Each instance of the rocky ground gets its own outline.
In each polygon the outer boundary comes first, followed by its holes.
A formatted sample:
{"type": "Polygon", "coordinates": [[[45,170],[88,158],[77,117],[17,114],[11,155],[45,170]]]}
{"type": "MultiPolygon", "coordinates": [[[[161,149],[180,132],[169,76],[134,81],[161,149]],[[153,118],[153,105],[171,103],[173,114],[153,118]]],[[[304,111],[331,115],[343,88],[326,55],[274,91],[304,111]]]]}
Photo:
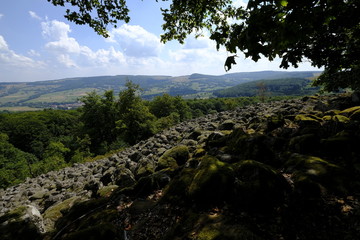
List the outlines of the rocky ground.
{"type": "Polygon", "coordinates": [[[229,239],[360,239],[360,123],[360,104],[356,96],[344,95],[307,97],[301,99],[253,105],[235,110],[210,115],[182,123],[105,159],[73,166],[56,172],[51,172],[4,190],[0,190],[0,239],[202,239],[206,240],[229,239]]]}

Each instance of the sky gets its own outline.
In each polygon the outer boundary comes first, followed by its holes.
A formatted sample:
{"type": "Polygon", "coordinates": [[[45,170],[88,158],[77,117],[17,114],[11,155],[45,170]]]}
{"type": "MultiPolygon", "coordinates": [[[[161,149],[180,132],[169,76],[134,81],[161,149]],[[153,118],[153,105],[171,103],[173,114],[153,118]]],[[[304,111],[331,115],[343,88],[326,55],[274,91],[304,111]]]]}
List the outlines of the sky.
{"type": "MultiPolygon", "coordinates": [[[[93,29],[85,25],[80,26],[70,22],[64,18],[66,8],[54,6],[46,0],[8,0],[2,2],[0,9],[0,82],[22,82],[48,80],[77,77],[112,75],[157,75],[180,76],[195,73],[218,75],[225,74],[224,63],[229,54],[224,49],[216,50],[215,43],[206,36],[197,39],[192,35],[188,37],[183,45],[174,40],[164,44],[160,42],[160,36],[163,32],[161,26],[163,22],[160,7],[166,7],[170,3],[152,0],[128,0],[131,20],[128,24],[120,22],[117,28],[109,27],[110,38],[105,38],[96,34],[93,29]]],[[[271,70],[284,70],[279,68],[280,60],[276,59],[270,62],[264,58],[255,63],[250,59],[245,59],[244,54],[238,53],[237,63],[229,72],[245,72],[271,70]]],[[[291,68],[287,70],[305,71],[318,69],[311,67],[310,63],[303,63],[297,69],[291,68]]],[[[235,5],[246,5],[247,0],[235,0],[235,5]]]]}

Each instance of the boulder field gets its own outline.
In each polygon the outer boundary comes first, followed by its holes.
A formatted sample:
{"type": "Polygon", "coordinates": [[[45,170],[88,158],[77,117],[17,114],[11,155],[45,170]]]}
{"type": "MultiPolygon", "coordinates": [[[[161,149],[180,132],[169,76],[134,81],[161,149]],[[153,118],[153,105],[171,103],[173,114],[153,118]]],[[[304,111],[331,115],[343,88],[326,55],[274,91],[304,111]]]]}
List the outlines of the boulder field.
{"type": "Polygon", "coordinates": [[[9,188],[0,190],[0,239],[108,239],[131,240],[153,239],[244,240],[254,239],[273,240],[360,239],[360,102],[347,93],[327,96],[314,96],[268,103],[261,103],[234,110],[209,115],[181,123],[154,136],[107,158],[82,164],[75,164],[71,167],[41,175],[9,188]]]}

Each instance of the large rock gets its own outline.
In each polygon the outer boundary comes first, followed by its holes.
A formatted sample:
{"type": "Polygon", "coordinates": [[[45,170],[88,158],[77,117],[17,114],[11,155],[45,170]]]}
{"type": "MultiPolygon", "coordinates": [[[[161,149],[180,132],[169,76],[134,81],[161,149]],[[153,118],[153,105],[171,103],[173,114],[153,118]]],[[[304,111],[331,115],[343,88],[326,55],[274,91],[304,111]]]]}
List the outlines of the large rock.
{"type": "Polygon", "coordinates": [[[279,206],[284,203],[286,194],[291,188],[283,176],[270,166],[253,160],[246,160],[233,164],[234,174],[235,176],[233,204],[238,208],[250,212],[267,211],[272,209],[277,206],[279,206]]]}
{"type": "Polygon", "coordinates": [[[54,230],[54,228],[55,222],[63,216],[63,212],[69,209],[76,203],[86,201],[86,199],[79,197],[73,197],[68,199],[67,199],[57,204],[52,206],[46,210],[43,214],[45,229],[46,232],[50,232],[54,230]]]}
{"type": "Polygon", "coordinates": [[[190,197],[196,201],[200,206],[214,206],[225,201],[229,198],[231,194],[231,190],[233,186],[234,180],[232,176],[232,170],[229,165],[225,163],[220,161],[214,157],[210,156],[204,156],[201,160],[193,179],[190,184],[188,192],[190,197]]]}
{"type": "Polygon", "coordinates": [[[159,158],[158,163],[158,169],[170,168],[174,169],[178,167],[179,166],[184,165],[189,158],[190,156],[188,147],[184,145],[180,145],[168,150],[159,158]]]}
{"type": "Polygon", "coordinates": [[[342,194],[346,194],[348,186],[346,186],[346,174],[342,168],[337,165],[324,160],[318,157],[298,154],[293,154],[290,158],[285,165],[285,171],[292,174],[292,179],[294,183],[296,191],[304,197],[320,197],[321,193],[320,190],[325,189],[333,193],[342,194]]]}
{"type": "Polygon", "coordinates": [[[43,219],[38,209],[30,204],[25,206],[21,206],[0,217],[0,230],[1,236],[0,234],[2,240],[25,239],[42,239],[42,234],[46,232],[46,229],[44,225],[43,219]]]}

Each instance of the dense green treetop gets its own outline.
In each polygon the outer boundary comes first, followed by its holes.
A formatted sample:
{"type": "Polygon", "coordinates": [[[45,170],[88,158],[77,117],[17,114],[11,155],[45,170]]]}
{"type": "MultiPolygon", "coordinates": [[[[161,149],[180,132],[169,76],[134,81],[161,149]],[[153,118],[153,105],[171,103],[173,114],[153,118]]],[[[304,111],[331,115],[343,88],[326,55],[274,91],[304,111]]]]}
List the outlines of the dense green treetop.
{"type": "MultiPolygon", "coordinates": [[[[287,68],[291,65],[297,67],[300,62],[310,61],[313,66],[324,67],[325,72],[315,83],[324,86],[326,90],[336,90],[340,88],[350,87],[356,90],[360,90],[360,81],[358,77],[360,70],[360,0],[249,0],[246,8],[235,6],[232,0],[173,0],[169,9],[162,9],[164,21],[163,27],[164,33],[161,38],[163,42],[175,39],[182,43],[190,33],[194,33],[198,36],[202,35],[204,28],[209,31],[211,39],[217,43],[217,47],[224,46],[230,53],[243,52],[245,56],[257,61],[263,56],[271,60],[279,56],[282,60],[280,67],[287,68]]],[[[117,21],[129,21],[129,11],[125,0],[47,0],[53,4],[64,6],[68,4],[70,8],[66,12],[65,18],[78,24],[86,24],[93,28],[97,33],[107,37],[108,35],[106,29],[108,24],[116,25],[117,21]]]]}

